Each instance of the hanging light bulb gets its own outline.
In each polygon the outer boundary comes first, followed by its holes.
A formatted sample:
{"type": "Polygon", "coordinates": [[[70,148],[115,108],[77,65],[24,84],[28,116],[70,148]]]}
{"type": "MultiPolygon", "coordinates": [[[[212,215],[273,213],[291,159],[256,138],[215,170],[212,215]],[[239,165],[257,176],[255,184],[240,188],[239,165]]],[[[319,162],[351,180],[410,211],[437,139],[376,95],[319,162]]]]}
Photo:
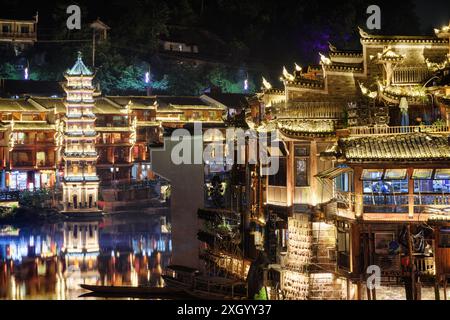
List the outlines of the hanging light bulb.
{"type": "Polygon", "coordinates": [[[27,80],[28,80],[29,76],[29,71],[27,66],[24,70],[24,79],[27,80]]]}
{"type": "Polygon", "coordinates": [[[248,79],[245,79],[244,82],[244,91],[247,91],[249,87],[248,83],[248,79]]]}
{"type": "Polygon", "coordinates": [[[146,72],[145,75],[145,82],[146,84],[150,83],[150,72],[146,72]]]}

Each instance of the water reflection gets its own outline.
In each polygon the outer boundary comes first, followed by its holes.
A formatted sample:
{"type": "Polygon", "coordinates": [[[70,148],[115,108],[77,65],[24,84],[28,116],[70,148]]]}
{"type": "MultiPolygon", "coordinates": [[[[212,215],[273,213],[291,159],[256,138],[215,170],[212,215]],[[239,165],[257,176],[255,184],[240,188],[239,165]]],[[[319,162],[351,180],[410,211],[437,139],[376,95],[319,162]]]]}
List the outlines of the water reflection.
{"type": "Polygon", "coordinates": [[[0,226],[0,299],[76,299],[87,291],[79,288],[79,284],[115,285],[148,285],[160,287],[164,285],[161,275],[162,269],[170,263],[172,244],[168,225],[164,216],[128,216],[108,217],[101,220],[67,221],[63,223],[36,227],[15,228],[10,226],[0,226]]]}

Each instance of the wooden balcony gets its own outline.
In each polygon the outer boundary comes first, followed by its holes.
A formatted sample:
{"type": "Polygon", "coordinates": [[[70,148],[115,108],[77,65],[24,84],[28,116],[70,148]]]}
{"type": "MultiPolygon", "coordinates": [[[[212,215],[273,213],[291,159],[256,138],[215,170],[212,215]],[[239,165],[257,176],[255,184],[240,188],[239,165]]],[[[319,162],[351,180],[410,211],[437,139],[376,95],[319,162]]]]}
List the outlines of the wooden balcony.
{"type": "Polygon", "coordinates": [[[37,33],[35,32],[22,33],[20,32],[1,32],[0,30],[0,41],[9,42],[33,42],[37,41],[37,33]]]}
{"type": "MultiPolygon", "coordinates": [[[[406,276],[410,274],[410,270],[406,267],[401,264],[402,257],[400,254],[392,255],[380,255],[374,254],[374,264],[380,266],[383,276],[406,276]]],[[[418,273],[423,276],[434,276],[436,272],[434,257],[427,257],[416,255],[414,258],[414,264],[418,273]]]]}
{"type": "Polygon", "coordinates": [[[450,131],[449,126],[443,125],[444,126],[426,125],[420,126],[381,126],[369,127],[365,126],[357,127],[352,127],[348,129],[351,136],[381,135],[405,134],[410,133],[416,133],[420,132],[425,133],[449,133],[450,131]]]}
{"type": "Polygon", "coordinates": [[[47,161],[41,161],[37,162],[37,167],[40,168],[54,168],[55,166],[55,162],[47,161]]]}
{"type": "Polygon", "coordinates": [[[414,259],[414,263],[419,273],[423,275],[435,275],[436,271],[434,259],[433,257],[417,257],[414,259]]]}
{"type": "Polygon", "coordinates": [[[372,194],[356,194],[349,192],[341,192],[334,190],[332,200],[322,205],[322,209],[325,214],[330,217],[341,217],[353,220],[360,214],[365,220],[378,221],[409,221],[413,218],[416,220],[426,221],[432,215],[446,210],[450,205],[450,194],[435,193],[431,194],[415,194],[411,196],[407,194],[380,194],[376,193],[372,194]]]}
{"type": "Polygon", "coordinates": [[[431,74],[427,66],[405,66],[401,67],[398,67],[394,70],[392,79],[392,83],[396,85],[402,85],[417,84],[421,83],[430,78],[431,74]]]}
{"type": "Polygon", "coordinates": [[[342,119],[344,114],[342,106],[335,104],[331,104],[327,102],[289,102],[287,109],[281,108],[279,118],[289,118],[316,119],[335,119],[337,120],[342,119]]]}

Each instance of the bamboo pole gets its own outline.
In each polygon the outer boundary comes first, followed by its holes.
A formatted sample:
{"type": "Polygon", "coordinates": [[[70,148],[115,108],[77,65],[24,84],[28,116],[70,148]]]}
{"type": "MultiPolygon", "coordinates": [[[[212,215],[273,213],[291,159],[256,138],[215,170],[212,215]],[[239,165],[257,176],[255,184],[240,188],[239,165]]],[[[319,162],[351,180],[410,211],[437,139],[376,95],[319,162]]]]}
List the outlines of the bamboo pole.
{"type": "Polygon", "coordinates": [[[410,224],[408,224],[407,227],[408,247],[410,262],[411,283],[412,297],[413,300],[416,300],[416,294],[415,275],[415,266],[414,262],[412,242],[411,235],[411,231],[410,224]]]}

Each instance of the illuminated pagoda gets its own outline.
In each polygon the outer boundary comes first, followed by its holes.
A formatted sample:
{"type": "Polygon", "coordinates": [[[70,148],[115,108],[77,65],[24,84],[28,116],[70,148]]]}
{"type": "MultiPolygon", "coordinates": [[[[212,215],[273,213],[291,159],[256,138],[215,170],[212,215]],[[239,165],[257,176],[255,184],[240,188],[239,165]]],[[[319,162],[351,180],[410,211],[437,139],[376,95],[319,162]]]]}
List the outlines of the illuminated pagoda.
{"type": "Polygon", "coordinates": [[[65,107],[66,105],[64,140],[64,149],[63,158],[65,165],[63,184],[63,200],[64,212],[75,212],[79,213],[99,211],[97,207],[99,183],[98,177],[96,173],[96,167],[97,153],[95,147],[96,134],[95,127],[95,116],[93,112],[94,104],[93,94],[94,90],[92,83],[94,73],[86,67],[82,60],[81,52],[79,53],[78,58],[75,64],[65,75],[67,82],[64,88],[66,92],[65,107]]]}

